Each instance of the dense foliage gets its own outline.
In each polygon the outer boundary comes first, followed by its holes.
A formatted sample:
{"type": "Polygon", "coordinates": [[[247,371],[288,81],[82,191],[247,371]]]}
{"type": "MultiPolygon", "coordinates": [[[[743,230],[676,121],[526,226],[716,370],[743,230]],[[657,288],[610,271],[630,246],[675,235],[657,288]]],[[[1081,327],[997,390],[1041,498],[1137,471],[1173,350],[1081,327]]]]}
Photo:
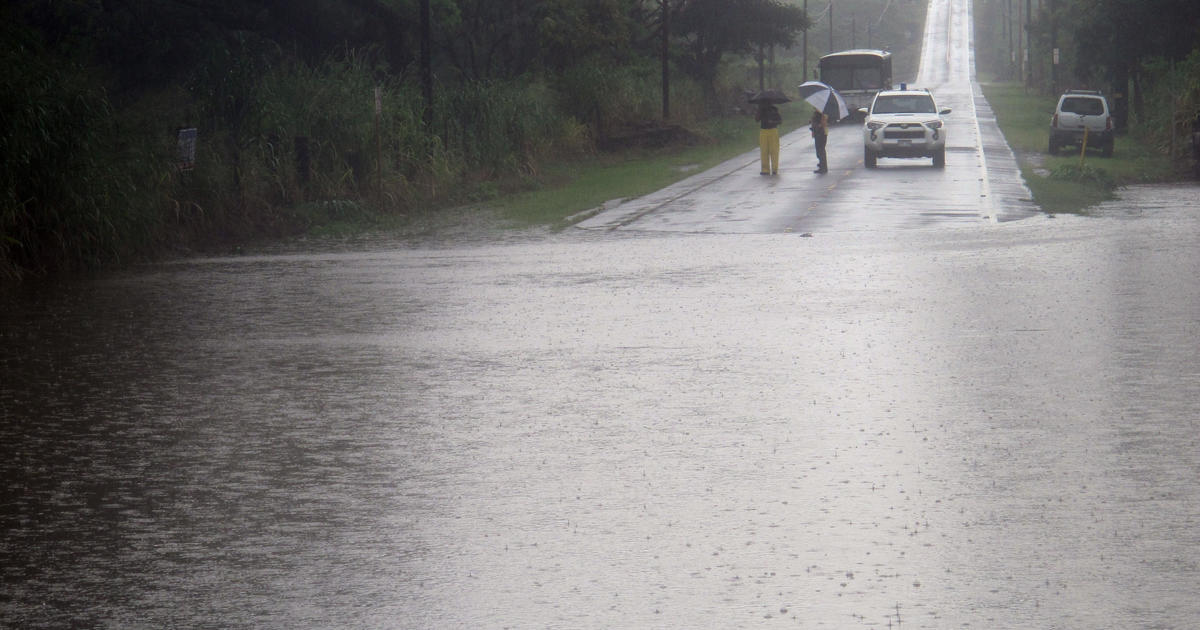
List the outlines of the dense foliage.
{"type": "Polygon", "coordinates": [[[663,7],[675,21],[670,32],[671,123],[689,123],[726,106],[712,102],[736,91],[716,89],[718,70],[731,56],[764,46],[788,44],[808,22],[802,11],[779,0],[503,0],[10,0],[0,5],[0,155],[0,278],[104,264],[154,253],[164,247],[188,247],[295,231],[351,211],[408,212],[496,189],[496,181],[529,182],[547,158],[591,151],[605,137],[661,116],[663,7]],[[197,128],[195,168],[178,169],[176,133],[197,128]],[[432,63],[422,65],[424,43],[432,63]]]}
{"type": "Polygon", "coordinates": [[[1194,0],[976,0],[977,10],[984,12],[979,23],[999,25],[981,35],[980,67],[1002,78],[1017,79],[1046,94],[1073,87],[1105,90],[1113,100],[1120,130],[1137,129],[1169,151],[1179,151],[1181,146],[1170,139],[1187,133],[1200,114],[1200,4],[1194,0]],[[1053,63],[1055,48],[1059,51],[1059,65],[1053,63]],[[1027,49],[1029,64],[1022,64],[1027,49]]]}
{"type": "MultiPolygon", "coordinates": [[[[545,161],[589,153],[665,125],[687,125],[738,111],[746,90],[765,84],[786,89],[809,77],[820,52],[868,45],[894,50],[897,78],[914,76],[925,0],[836,0],[739,0],[5,0],[0,9],[0,280],[56,270],[96,266],[152,255],[170,247],[194,247],[293,232],[353,214],[409,213],[535,183],[545,161]],[[194,169],[178,169],[177,131],[198,129],[194,169]]],[[[976,0],[977,11],[1030,1],[1038,8],[1031,23],[1035,52],[1052,31],[1076,77],[1133,85],[1146,107],[1136,117],[1149,125],[1166,93],[1176,106],[1169,118],[1177,125],[1197,109],[1196,8],[1193,0],[976,0]]]]}

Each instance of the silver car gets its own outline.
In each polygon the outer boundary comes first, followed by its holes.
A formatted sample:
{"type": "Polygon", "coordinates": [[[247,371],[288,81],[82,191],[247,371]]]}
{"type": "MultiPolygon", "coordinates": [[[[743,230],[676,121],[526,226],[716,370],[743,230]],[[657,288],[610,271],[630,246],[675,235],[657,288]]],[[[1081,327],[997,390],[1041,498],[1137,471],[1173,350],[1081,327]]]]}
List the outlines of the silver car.
{"type": "Polygon", "coordinates": [[[1080,147],[1085,146],[1100,149],[1104,157],[1111,157],[1113,153],[1115,124],[1108,102],[1101,92],[1088,90],[1069,90],[1060,97],[1050,124],[1048,150],[1051,155],[1056,154],[1060,147],[1069,146],[1080,147]]]}

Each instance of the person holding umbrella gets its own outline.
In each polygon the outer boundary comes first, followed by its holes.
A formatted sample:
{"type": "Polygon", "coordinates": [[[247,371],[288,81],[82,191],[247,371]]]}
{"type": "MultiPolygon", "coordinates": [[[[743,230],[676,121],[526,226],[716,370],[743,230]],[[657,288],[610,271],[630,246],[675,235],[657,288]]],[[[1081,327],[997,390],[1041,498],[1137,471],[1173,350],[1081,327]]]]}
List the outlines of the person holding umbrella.
{"type": "Polygon", "coordinates": [[[817,169],[813,172],[822,174],[828,172],[826,147],[828,135],[828,116],[819,110],[814,109],[810,122],[810,129],[813,138],[818,164],[817,169]]]}
{"type": "Polygon", "coordinates": [[[842,96],[832,87],[818,81],[810,81],[799,85],[799,91],[802,98],[815,108],[810,123],[810,128],[813,138],[818,161],[818,166],[814,173],[826,173],[828,169],[826,150],[829,120],[837,121],[849,116],[849,110],[842,96]]]}
{"type": "Polygon", "coordinates": [[[777,90],[764,90],[748,100],[758,106],[755,113],[755,120],[760,123],[759,139],[761,160],[760,175],[777,175],[779,167],[780,144],[778,128],[782,122],[782,117],[776,105],[791,101],[788,97],[777,90]]]}

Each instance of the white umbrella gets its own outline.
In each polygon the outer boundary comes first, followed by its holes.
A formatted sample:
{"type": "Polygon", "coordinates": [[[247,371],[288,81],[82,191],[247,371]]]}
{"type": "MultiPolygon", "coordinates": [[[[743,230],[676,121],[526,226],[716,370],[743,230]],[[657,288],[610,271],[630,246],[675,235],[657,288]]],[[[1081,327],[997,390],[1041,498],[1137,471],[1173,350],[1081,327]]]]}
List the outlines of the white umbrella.
{"type": "Polygon", "coordinates": [[[848,117],[850,113],[847,104],[841,95],[833,87],[818,81],[809,81],[799,85],[799,93],[802,99],[827,115],[831,120],[836,121],[848,117]]]}

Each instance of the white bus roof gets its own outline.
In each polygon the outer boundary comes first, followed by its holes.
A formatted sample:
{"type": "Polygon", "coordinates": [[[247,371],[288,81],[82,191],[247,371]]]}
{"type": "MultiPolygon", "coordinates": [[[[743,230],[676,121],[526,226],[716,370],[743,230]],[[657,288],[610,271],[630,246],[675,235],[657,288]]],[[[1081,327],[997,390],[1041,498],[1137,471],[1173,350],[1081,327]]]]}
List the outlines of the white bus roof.
{"type": "Polygon", "coordinates": [[[892,53],[888,51],[875,49],[853,49],[849,50],[839,51],[822,56],[821,59],[833,58],[847,56],[852,56],[869,55],[883,57],[890,57],[892,53]]]}

